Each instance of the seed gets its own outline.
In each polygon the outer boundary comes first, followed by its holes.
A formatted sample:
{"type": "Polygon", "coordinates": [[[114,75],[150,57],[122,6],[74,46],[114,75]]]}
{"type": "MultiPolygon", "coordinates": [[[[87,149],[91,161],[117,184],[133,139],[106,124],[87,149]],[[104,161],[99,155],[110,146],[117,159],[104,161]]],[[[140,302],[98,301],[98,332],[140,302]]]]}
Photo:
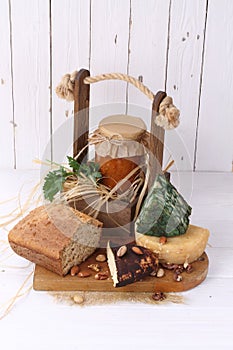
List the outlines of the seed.
{"type": "Polygon", "coordinates": [[[193,272],[193,266],[190,264],[188,264],[186,268],[186,272],[189,273],[193,272]]]}
{"type": "Polygon", "coordinates": [[[174,265],[174,270],[177,275],[181,274],[184,270],[184,269],[183,265],[174,265]]]}
{"type": "Polygon", "coordinates": [[[154,299],[156,301],[164,301],[162,300],[166,299],[166,297],[164,293],[160,292],[157,292],[152,295],[152,299],[154,299]]]}
{"type": "Polygon", "coordinates": [[[96,261],[101,262],[105,262],[106,260],[106,256],[104,254],[100,254],[96,256],[96,261]]]}
{"type": "Polygon", "coordinates": [[[205,257],[203,256],[200,257],[196,260],[201,261],[205,261],[205,257]]]}
{"type": "Polygon", "coordinates": [[[159,243],[163,245],[164,244],[167,242],[167,238],[165,236],[161,236],[159,240],[159,243]]]}
{"type": "Polygon", "coordinates": [[[106,272],[99,272],[95,275],[95,279],[98,280],[104,280],[108,278],[109,276],[108,271],[104,271],[106,272]]]}
{"type": "Polygon", "coordinates": [[[136,246],[134,246],[131,248],[134,253],[138,255],[143,255],[143,254],[142,250],[138,247],[136,246]]]}
{"type": "Polygon", "coordinates": [[[74,302],[78,304],[82,304],[84,302],[84,298],[80,295],[77,295],[77,294],[73,296],[73,298],[74,302]]]}
{"type": "Polygon", "coordinates": [[[175,281],[180,282],[182,281],[182,276],[180,274],[174,273],[174,276],[173,277],[175,281]]]}
{"type": "Polygon", "coordinates": [[[101,268],[99,264],[91,264],[87,266],[89,267],[88,268],[92,270],[93,271],[98,272],[102,269],[101,268]]]}
{"type": "Polygon", "coordinates": [[[127,247],[124,245],[120,247],[117,252],[117,256],[119,257],[123,257],[127,251],[127,247]]]}
{"type": "Polygon", "coordinates": [[[159,278],[163,277],[165,274],[165,273],[164,269],[160,268],[159,269],[156,276],[159,278]]]}
{"type": "Polygon", "coordinates": [[[161,264],[165,269],[172,270],[177,267],[177,265],[168,263],[163,263],[161,264]]]}
{"type": "Polygon", "coordinates": [[[71,276],[73,276],[77,275],[80,269],[79,266],[76,265],[72,267],[70,271],[71,276]]]}
{"type": "MultiPolygon", "coordinates": [[[[157,276],[157,271],[155,270],[151,272],[150,275],[150,276],[155,277],[157,276]]],[[[140,270],[139,269],[139,271],[140,271],[140,270]]]]}
{"type": "Polygon", "coordinates": [[[82,271],[84,272],[79,272],[77,275],[78,277],[83,278],[89,277],[91,274],[87,271],[82,271]]]}

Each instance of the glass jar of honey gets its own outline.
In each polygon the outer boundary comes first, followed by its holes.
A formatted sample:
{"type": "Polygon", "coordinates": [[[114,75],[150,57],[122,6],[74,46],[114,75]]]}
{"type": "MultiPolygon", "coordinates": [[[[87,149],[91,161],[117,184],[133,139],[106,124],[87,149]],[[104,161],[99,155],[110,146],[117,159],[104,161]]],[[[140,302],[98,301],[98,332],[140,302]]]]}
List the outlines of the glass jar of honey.
{"type": "Polygon", "coordinates": [[[126,182],[125,180],[118,190],[125,191],[134,181],[139,174],[145,161],[146,150],[144,146],[144,142],[146,134],[146,126],[142,119],[140,118],[127,115],[112,115],[114,116],[109,116],[101,120],[99,124],[98,131],[101,141],[95,145],[95,160],[100,166],[100,171],[102,174],[102,183],[111,189],[115,187],[119,182],[124,179],[132,172],[132,176],[128,177],[126,182]],[[137,172],[135,168],[139,168],[137,172]]]}

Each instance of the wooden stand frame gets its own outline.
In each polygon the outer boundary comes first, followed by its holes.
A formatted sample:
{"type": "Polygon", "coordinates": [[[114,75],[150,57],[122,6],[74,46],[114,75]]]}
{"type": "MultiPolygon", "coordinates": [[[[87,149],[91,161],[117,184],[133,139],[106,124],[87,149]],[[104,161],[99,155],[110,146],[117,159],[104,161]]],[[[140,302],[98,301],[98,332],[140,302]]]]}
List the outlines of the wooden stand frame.
{"type": "MultiPolygon", "coordinates": [[[[207,254],[203,253],[202,258],[193,263],[194,268],[194,272],[190,274],[185,273],[183,280],[179,282],[174,281],[173,274],[171,271],[166,271],[165,277],[162,278],[148,277],[144,280],[119,288],[114,288],[110,276],[107,280],[101,281],[96,281],[93,273],[90,279],[80,279],[69,275],[62,277],[37,265],[35,269],[33,285],[35,290],[59,291],[79,290],[86,291],[139,292],[153,292],[157,291],[164,292],[181,292],[195,287],[204,281],[207,275],[209,262],[207,254]]],[[[84,160],[88,153],[89,112],[89,100],[90,88],[88,84],[84,84],[84,79],[90,75],[89,70],[81,69],[78,73],[75,80],[74,97],[74,136],[73,153],[75,158],[85,146],[85,151],[79,155],[78,161],[84,160]]],[[[166,96],[165,92],[159,91],[155,96],[152,106],[151,125],[149,145],[150,153],[150,176],[149,187],[153,182],[156,174],[161,172],[162,168],[164,145],[164,129],[156,125],[155,120],[157,114],[159,110],[159,105],[166,96]]],[[[125,214],[128,218],[129,224],[124,216],[125,221],[123,225],[127,224],[131,225],[132,219],[133,208],[129,206],[128,211],[124,209],[120,213],[120,218],[125,214]]],[[[81,265],[87,269],[89,264],[96,262],[95,258],[97,254],[106,252],[100,248],[81,265]]],[[[102,266],[106,271],[108,268],[106,261],[102,266]]],[[[76,207],[81,211],[83,208],[76,207]]],[[[102,216],[103,221],[107,219],[102,216]]],[[[107,227],[109,227],[106,220],[107,227]]]]}
{"type": "MultiPolygon", "coordinates": [[[[89,71],[85,69],[81,69],[78,73],[75,80],[74,95],[74,137],[73,156],[76,157],[79,153],[88,143],[89,115],[90,85],[84,83],[84,79],[90,75],[89,71]]],[[[149,144],[150,152],[150,183],[153,183],[154,178],[156,173],[162,172],[161,171],[163,159],[164,143],[164,136],[165,132],[164,129],[156,125],[155,118],[159,110],[159,106],[162,101],[167,95],[165,92],[159,91],[155,96],[152,106],[151,121],[150,140],[149,144]]],[[[83,160],[83,159],[88,152],[88,146],[83,153],[79,157],[79,161],[83,160]]]]}

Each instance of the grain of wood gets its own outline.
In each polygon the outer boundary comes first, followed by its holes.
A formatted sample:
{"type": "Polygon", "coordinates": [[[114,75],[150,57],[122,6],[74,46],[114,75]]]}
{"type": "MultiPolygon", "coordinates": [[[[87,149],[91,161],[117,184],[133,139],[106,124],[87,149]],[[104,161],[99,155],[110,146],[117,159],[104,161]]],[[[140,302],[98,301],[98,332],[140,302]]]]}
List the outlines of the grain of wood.
{"type": "MultiPolygon", "coordinates": [[[[120,293],[123,292],[152,292],[156,291],[169,292],[180,292],[194,288],[205,280],[208,270],[209,262],[208,257],[204,252],[203,256],[205,261],[198,261],[193,263],[194,271],[190,274],[183,273],[183,280],[179,283],[173,280],[173,271],[166,270],[164,277],[158,279],[155,277],[147,276],[141,281],[129,284],[125,286],[117,288],[114,288],[112,279],[109,272],[109,278],[104,280],[98,280],[94,277],[96,273],[90,270],[87,266],[95,262],[95,257],[98,251],[80,265],[80,271],[88,271],[91,276],[84,278],[75,278],[69,275],[62,277],[40,266],[36,265],[34,276],[33,286],[35,290],[60,291],[100,291],[120,293]]],[[[108,268],[107,262],[101,262],[102,271],[109,271],[108,268]]]]}
{"type": "MultiPolygon", "coordinates": [[[[128,47],[129,25],[130,1],[115,1],[101,0],[99,1],[93,1],[91,11],[92,15],[91,26],[91,50],[90,71],[92,76],[105,73],[114,72],[127,73],[128,47]]],[[[125,113],[126,87],[126,83],[119,81],[105,81],[91,86],[90,97],[90,101],[91,107],[101,105],[104,107],[99,109],[92,108],[90,114],[90,124],[92,128],[96,127],[99,121],[103,118],[104,114],[125,113]],[[107,106],[103,106],[103,104],[111,104],[107,106]]]]}
{"type": "Polygon", "coordinates": [[[11,33],[9,5],[8,0],[1,0],[0,23],[0,51],[1,55],[0,60],[0,77],[1,81],[0,86],[0,168],[13,168],[15,164],[14,139],[14,122],[13,107],[12,84],[11,59],[11,33]]]}
{"type": "Polygon", "coordinates": [[[49,143],[49,43],[49,26],[48,7],[46,2],[25,0],[19,1],[15,0],[11,0],[12,28],[12,43],[14,87],[14,120],[17,125],[15,137],[16,137],[16,158],[17,168],[33,168],[33,158],[42,158],[45,146],[49,143]]]}
{"type": "MultiPolygon", "coordinates": [[[[131,17],[132,21],[131,29],[129,69],[129,74],[137,78],[137,77],[141,76],[145,85],[149,87],[154,94],[158,91],[164,89],[165,79],[166,54],[167,38],[167,28],[169,5],[169,1],[149,1],[145,2],[138,0],[132,0],[132,13],[131,17]]],[[[152,105],[151,101],[140,92],[132,86],[128,86],[128,93],[129,94],[128,101],[129,105],[128,109],[128,113],[134,115],[141,114],[149,130],[150,126],[151,111],[152,105]],[[137,107],[139,104],[142,108],[137,107]]]]}
{"type": "Polygon", "coordinates": [[[233,86],[233,69],[232,65],[233,57],[233,24],[232,20],[233,14],[233,2],[225,0],[219,1],[214,0],[209,2],[207,23],[206,42],[203,72],[203,79],[198,130],[196,163],[195,166],[196,170],[200,170],[231,171],[232,167],[233,147],[233,136],[232,138],[233,122],[232,114],[233,106],[232,94],[233,86]]]}
{"type": "Polygon", "coordinates": [[[64,132],[55,132],[69,119],[73,118],[73,111],[74,107],[73,103],[59,99],[55,93],[55,89],[64,74],[73,72],[82,68],[88,68],[89,64],[89,51],[90,35],[89,31],[90,21],[90,0],[68,0],[66,1],[52,1],[51,15],[52,29],[52,102],[52,120],[54,137],[53,142],[53,157],[55,161],[63,161],[65,156],[69,154],[72,155],[73,131],[73,121],[64,126],[64,132]],[[63,141],[61,144],[60,136],[63,135],[63,141]]]}
{"type": "Polygon", "coordinates": [[[199,1],[184,0],[180,1],[172,1],[171,6],[170,33],[168,57],[167,78],[166,86],[168,95],[173,97],[174,103],[181,110],[180,121],[180,125],[176,130],[167,132],[165,136],[166,152],[165,150],[164,162],[166,163],[170,153],[175,161],[175,168],[180,171],[193,169],[197,117],[201,67],[205,20],[206,1],[199,1]]]}

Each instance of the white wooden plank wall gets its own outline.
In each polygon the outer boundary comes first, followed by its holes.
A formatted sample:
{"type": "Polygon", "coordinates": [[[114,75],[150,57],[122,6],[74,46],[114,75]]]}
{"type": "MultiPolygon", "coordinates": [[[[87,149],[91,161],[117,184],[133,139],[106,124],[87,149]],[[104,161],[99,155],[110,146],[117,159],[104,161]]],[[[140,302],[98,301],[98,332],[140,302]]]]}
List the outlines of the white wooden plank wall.
{"type": "Polygon", "coordinates": [[[12,34],[12,64],[14,112],[15,132],[16,167],[23,168],[33,168],[33,158],[41,158],[45,145],[49,142],[50,130],[49,97],[49,33],[49,9],[47,1],[33,0],[10,0],[11,12],[12,34]]]}
{"type": "MultiPolygon", "coordinates": [[[[182,170],[232,171],[233,154],[232,80],[233,42],[233,1],[227,0],[88,0],[0,0],[0,168],[33,168],[33,158],[45,157],[44,150],[47,146],[46,157],[60,161],[63,156],[71,152],[73,130],[72,125],[73,104],[58,99],[54,91],[63,74],[82,68],[89,68],[92,75],[110,72],[122,72],[137,77],[141,76],[144,83],[154,92],[165,89],[174,98],[174,102],[181,109],[181,124],[177,131],[167,132],[166,141],[165,163],[170,153],[175,159],[175,169],[182,170]]],[[[109,81],[91,85],[91,129],[97,126],[99,121],[105,114],[119,112],[142,115],[149,127],[151,102],[133,87],[123,82],[109,81]]]]}
{"type": "Polygon", "coordinates": [[[90,25],[90,2],[86,0],[51,0],[51,72],[52,84],[51,88],[52,96],[52,114],[53,148],[53,160],[59,162],[63,160],[64,156],[72,153],[73,131],[73,125],[72,121],[73,111],[73,104],[65,101],[58,98],[55,92],[56,86],[64,74],[77,70],[83,67],[88,69],[89,65],[90,25]],[[60,139],[62,137],[62,143],[60,139]]]}
{"type": "Polygon", "coordinates": [[[0,21],[0,89],[0,167],[4,167],[11,168],[15,166],[14,132],[13,102],[12,97],[12,86],[11,63],[11,31],[9,11],[10,12],[8,0],[1,0],[0,21]]]}

